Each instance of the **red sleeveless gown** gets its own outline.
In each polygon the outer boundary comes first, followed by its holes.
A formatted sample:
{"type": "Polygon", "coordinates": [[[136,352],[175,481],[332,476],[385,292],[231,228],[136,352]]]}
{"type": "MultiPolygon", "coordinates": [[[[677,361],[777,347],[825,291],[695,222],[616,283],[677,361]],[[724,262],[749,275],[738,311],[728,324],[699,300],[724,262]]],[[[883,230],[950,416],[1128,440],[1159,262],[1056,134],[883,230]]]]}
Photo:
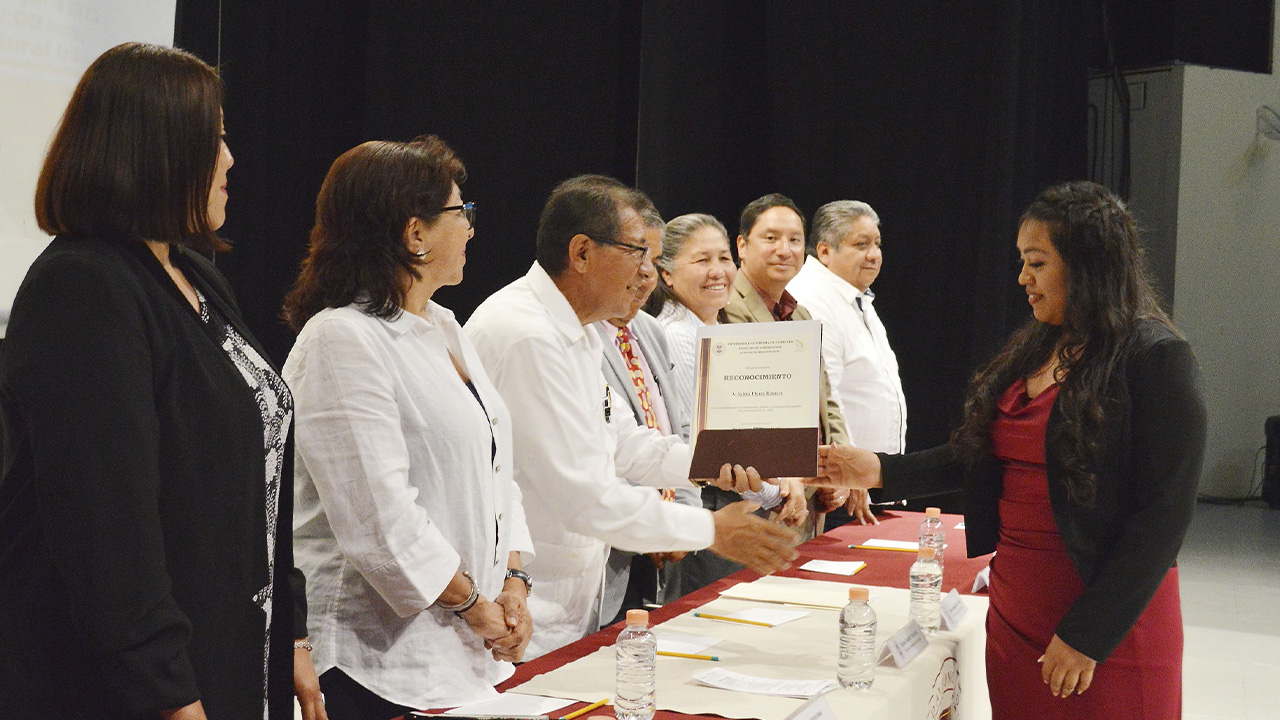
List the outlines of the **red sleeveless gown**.
{"type": "Polygon", "coordinates": [[[1176,566],[1171,569],[1139,620],[1109,658],[1097,666],[1091,687],[1083,694],[1056,699],[1044,683],[1038,661],[1054,635],[1056,625],[1085,588],[1059,534],[1050,503],[1045,463],[1045,426],[1058,389],[1054,385],[1033,399],[1027,397],[1024,380],[1018,380],[1002,397],[992,430],[993,452],[1005,465],[1002,497],[999,502],[1000,533],[991,571],[986,666],[994,720],[1029,719],[1149,720],[1180,719],[1183,636],[1176,566]]]}

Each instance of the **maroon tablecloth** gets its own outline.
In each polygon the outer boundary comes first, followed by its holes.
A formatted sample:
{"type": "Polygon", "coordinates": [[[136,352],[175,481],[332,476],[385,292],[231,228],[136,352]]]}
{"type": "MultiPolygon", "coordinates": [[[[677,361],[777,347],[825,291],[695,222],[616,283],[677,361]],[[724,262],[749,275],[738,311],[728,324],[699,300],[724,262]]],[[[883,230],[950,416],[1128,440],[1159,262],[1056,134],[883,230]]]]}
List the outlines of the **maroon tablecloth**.
{"type": "MultiPolygon", "coordinates": [[[[879,526],[847,525],[833,530],[800,546],[797,567],[812,559],[833,560],[861,560],[868,563],[859,573],[850,577],[790,569],[778,572],[784,576],[855,584],[907,588],[909,569],[916,557],[913,553],[897,551],[850,549],[849,545],[858,544],[870,538],[916,541],[923,513],[890,511],[882,513],[879,526]]],[[[518,666],[512,678],[496,687],[500,691],[510,690],[536,676],[576,660],[614,642],[623,625],[618,623],[576,642],[518,666]]],[[[947,544],[943,589],[944,594],[954,588],[963,594],[969,594],[974,578],[989,563],[989,554],[972,559],[965,557],[965,531],[953,529],[963,518],[957,515],[942,515],[947,544]]],[[[744,570],[650,612],[651,622],[656,625],[709,602],[730,586],[758,579],[760,574],[744,570]]],[[[660,710],[656,717],[662,720],[679,720],[700,717],[660,710]]],[[[612,716],[612,707],[604,707],[591,712],[591,716],[599,715],[612,716]]],[[[586,706],[585,702],[564,709],[565,714],[586,706]]]]}

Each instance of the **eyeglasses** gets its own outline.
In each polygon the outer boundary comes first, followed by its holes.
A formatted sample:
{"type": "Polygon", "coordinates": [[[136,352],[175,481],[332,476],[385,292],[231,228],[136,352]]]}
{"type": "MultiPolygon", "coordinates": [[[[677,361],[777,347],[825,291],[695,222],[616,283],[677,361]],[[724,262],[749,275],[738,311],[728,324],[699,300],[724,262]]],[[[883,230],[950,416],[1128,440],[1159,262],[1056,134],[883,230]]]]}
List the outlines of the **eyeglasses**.
{"type": "Polygon", "coordinates": [[[618,246],[623,249],[630,256],[636,259],[638,264],[643,265],[649,256],[650,250],[648,246],[635,245],[614,240],[598,240],[592,237],[592,240],[598,244],[618,246]]]}
{"type": "Polygon", "coordinates": [[[462,215],[468,222],[470,227],[474,228],[475,223],[476,209],[474,202],[467,202],[459,205],[448,206],[441,208],[441,212],[457,210],[461,211],[462,215]]]}

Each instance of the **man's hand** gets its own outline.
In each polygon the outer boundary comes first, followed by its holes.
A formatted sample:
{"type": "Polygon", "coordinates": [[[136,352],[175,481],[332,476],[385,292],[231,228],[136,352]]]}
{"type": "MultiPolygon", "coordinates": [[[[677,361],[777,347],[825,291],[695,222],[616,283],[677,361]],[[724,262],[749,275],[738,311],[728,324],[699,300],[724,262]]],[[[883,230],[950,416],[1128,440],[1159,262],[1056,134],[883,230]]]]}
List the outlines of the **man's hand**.
{"type": "Polygon", "coordinates": [[[504,610],[506,627],[508,631],[505,636],[491,640],[486,640],[485,646],[490,649],[495,660],[514,662],[520,662],[530,641],[533,627],[531,617],[526,604],[527,593],[523,582],[513,577],[506,582],[512,587],[503,590],[495,599],[495,604],[504,610]]]}
{"type": "Polygon", "coordinates": [[[780,478],[778,483],[780,495],[784,498],[784,503],[775,509],[777,521],[789,527],[797,527],[803,524],[807,516],[808,511],[804,485],[799,478],[780,478]]]}
{"type": "Polygon", "coordinates": [[[758,573],[766,575],[786,567],[798,557],[795,547],[799,539],[796,533],[777,524],[766,521],[752,514],[758,507],[754,504],[742,501],[729,505],[713,513],[715,528],[715,538],[709,549],[724,558],[742,564],[758,573]]]}
{"type": "Polygon", "coordinates": [[[671,551],[669,552],[661,552],[647,553],[646,555],[658,570],[662,569],[666,563],[676,563],[683,559],[687,554],[685,551],[671,551]]]}
{"type": "Polygon", "coordinates": [[[311,652],[303,648],[294,648],[293,674],[294,690],[303,720],[328,720],[318,679],[311,657],[311,652]]]}
{"type": "Polygon", "coordinates": [[[863,489],[881,487],[881,466],[879,458],[875,453],[848,445],[823,445],[818,447],[818,476],[805,483],[825,487],[863,489]]]}
{"type": "Polygon", "coordinates": [[[1070,696],[1073,692],[1078,695],[1083,693],[1090,686],[1097,664],[1094,660],[1070,647],[1055,634],[1040,661],[1042,665],[1042,677],[1054,696],[1064,698],[1070,696]]]}
{"type": "Polygon", "coordinates": [[[745,468],[740,465],[732,465],[726,463],[721,467],[719,477],[715,479],[706,481],[723,490],[736,492],[740,494],[747,491],[758,492],[762,489],[764,481],[756,470],[750,467],[745,468]]]}
{"type": "Polygon", "coordinates": [[[853,489],[845,505],[846,510],[850,517],[865,525],[880,523],[872,510],[868,491],[861,489],[853,489]]]}

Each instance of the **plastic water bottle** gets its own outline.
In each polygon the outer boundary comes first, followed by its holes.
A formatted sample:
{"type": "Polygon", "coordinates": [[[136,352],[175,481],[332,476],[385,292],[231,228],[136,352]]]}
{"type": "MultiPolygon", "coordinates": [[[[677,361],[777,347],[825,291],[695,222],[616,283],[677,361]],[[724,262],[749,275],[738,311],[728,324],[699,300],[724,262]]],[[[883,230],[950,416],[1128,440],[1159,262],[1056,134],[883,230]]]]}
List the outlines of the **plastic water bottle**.
{"type": "Polygon", "coordinates": [[[841,686],[847,688],[868,689],[874,681],[876,662],[875,645],[877,625],[876,614],[868,603],[869,593],[866,587],[849,587],[849,602],[840,613],[840,636],[837,678],[841,686]]]}
{"type": "Polygon", "coordinates": [[[927,633],[936,632],[940,626],[942,570],[934,558],[935,549],[931,547],[920,547],[917,561],[910,568],[910,601],[909,616],[927,633]]]}
{"type": "Polygon", "coordinates": [[[648,627],[648,611],[641,609],[627,611],[625,628],[618,636],[615,647],[616,665],[614,711],[617,720],[651,720],[655,715],[656,662],[657,640],[648,627]]]}
{"type": "Polygon", "coordinates": [[[940,508],[930,507],[925,509],[925,518],[922,522],[919,529],[919,548],[933,547],[935,551],[935,559],[940,567],[944,564],[945,531],[940,516],[940,508]]]}

